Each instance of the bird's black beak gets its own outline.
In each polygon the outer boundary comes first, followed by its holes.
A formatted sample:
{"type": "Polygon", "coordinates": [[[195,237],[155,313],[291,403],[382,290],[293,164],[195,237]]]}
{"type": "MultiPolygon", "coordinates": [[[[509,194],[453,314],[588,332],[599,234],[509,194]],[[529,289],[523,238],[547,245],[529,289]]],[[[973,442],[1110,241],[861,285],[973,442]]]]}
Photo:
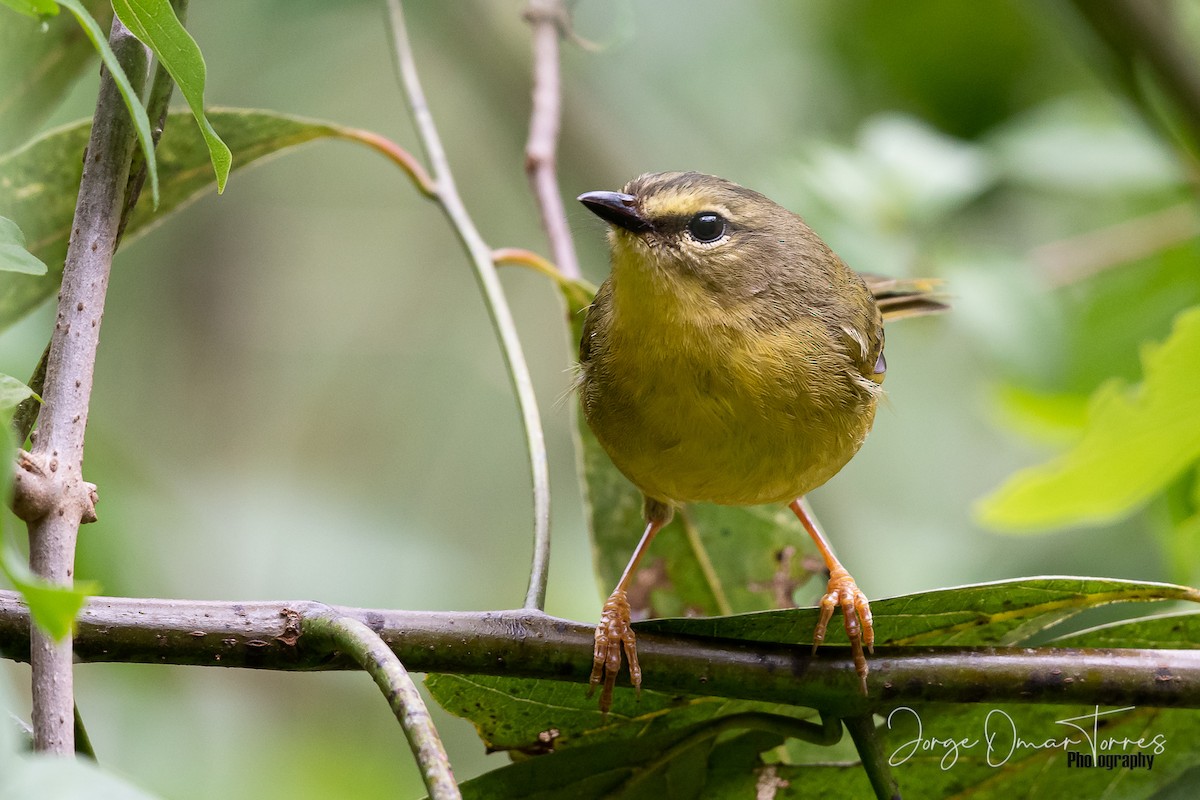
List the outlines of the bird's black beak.
{"type": "Polygon", "coordinates": [[[609,223],[634,233],[641,233],[651,230],[652,225],[641,213],[637,206],[636,198],[632,195],[607,191],[594,191],[582,194],[577,199],[595,214],[609,223]]]}

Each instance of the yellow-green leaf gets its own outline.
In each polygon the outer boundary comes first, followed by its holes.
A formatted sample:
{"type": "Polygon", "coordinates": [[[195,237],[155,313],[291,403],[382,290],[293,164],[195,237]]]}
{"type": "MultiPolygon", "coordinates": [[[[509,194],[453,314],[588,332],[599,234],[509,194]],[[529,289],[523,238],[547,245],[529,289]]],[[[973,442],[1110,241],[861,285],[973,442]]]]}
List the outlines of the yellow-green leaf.
{"type": "Polygon", "coordinates": [[[9,413],[18,405],[29,397],[36,396],[32,389],[19,380],[8,375],[0,374],[0,421],[7,426],[9,413]]]}
{"type": "Polygon", "coordinates": [[[204,112],[204,92],[206,77],[206,65],[198,45],[180,22],[168,0],[113,0],[113,6],[117,15],[134,36],[151,48],[162,65],[170,74],[186,99],[207,145],[216,178],[217,192],[222,193],[230,171],[232,159],[231,151],[214,130],[204,112]]]}
{"type": "Polygon", "coordinates": [[[1132,388],[1114,380],[1099,388],[1089,403],[1084,433],[1076,445],[1050,462],[1020,470],[977,506],[977,515],[981,523],[1000,530],[1037,530],[1115,520],[1137,509],[1200,457],[1200,376],[1200,306],[1179,314],[1170,337],[1160,345],[1147,347],[1143,352],[1143,382],[1132,388]]]}
{"type": "MultiPolygon", "coordinates": [[[[17,151],[0,157],[0,214],[17,221],[26,237],[29,251],[50,267],[49,274],[37,278],[0,272],[0,331],[12,324],[58,292],[82,167],[81,155],[87,144],[90,122],[83,121],[47,132],[17,151]]],[[[214,187],[214,175],[207,167],[209,152],[205,139],[189,120],[189,112],[172,112],[157,150],[162,178],[161,202],[156,210],[139,203],[126,227],[126,245],[152,224],[214,187]]],[[[262,158],[315,139],[333,137],[359,141],[386,154],[388,142],[361,132],[327,123],[263,111],[219,109],[208,115],[234,151],[240,169],[262,158]]]]}
{"type": "MultiPolygon", "coordinates": [[[[987,646],[1024,644],[1031,637],[1090,608],[1117,603],[1177,601],[1200,602],[1200,591],[1174,584],[1069,576],[1057,576],[1017,579],[949,588],[871,601],[877,646],[987,646]]],[[[810,642],[819,611],[814,607],[718,617],[648,620],[634,624],[638,632],[666,633],[765,642],[787,643],[810,642]]],[[[830,644],[847,644],[843,626],[831,624],[826,642],[830,644]]]]}
{"type": "Polygon", "coordinates": [[[99,587],[92,581],[81,581],[72,586],[63,586],[51,583],[33,574],[25,563],[11,550],[5,548],[0,558],[0,569],[22,595],[29,608],[34,622],[56,640],[61,640],[73,630],[76,617],[89,595],[96,593],[99,587]]]}

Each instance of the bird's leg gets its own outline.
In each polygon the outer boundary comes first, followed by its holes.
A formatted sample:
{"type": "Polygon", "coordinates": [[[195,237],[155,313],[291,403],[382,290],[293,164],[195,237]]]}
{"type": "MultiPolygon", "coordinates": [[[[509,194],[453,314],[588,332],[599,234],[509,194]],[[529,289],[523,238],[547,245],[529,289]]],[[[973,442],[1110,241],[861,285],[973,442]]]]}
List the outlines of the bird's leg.
{"type": "Polygon", "coordinates": [[[589,697],[598,684],[602,684],[599,706],[601,712],[606,714],[611,706],[613,689],[622,661],[622,648],[628,663],[631,684],[640,690],[641,672],[637,659],[636,638],[631,626],[631,611],[627,596],[628,586],[639,563],[657,532],[671,520],[672,509],[665,504],[647,498],[645,505],[646,528],[615,589],[603,606],[600,622],[595,631],[593,667],[590,677],[589,697]]]}
{"type": "Polygon", "coordinates": [[[820,601],[820,617],[814,633],[813,653],[824,640],[828,624],[836,607],[842,608],[845,629],[851,645],[856,671],[859,676],[863,693],[867,693],[866,679],[868,674],[868,666],[863,647],[864,643],[868,651],[873,652],[874,635],[870,608],[866,597],[857,586],[852,577],[836,558],[828,541],[817,526],[809,508],[803,498],[799,498],[788,505],[800,520],[820,551],[830,575],[826,593],[820,601]]]}

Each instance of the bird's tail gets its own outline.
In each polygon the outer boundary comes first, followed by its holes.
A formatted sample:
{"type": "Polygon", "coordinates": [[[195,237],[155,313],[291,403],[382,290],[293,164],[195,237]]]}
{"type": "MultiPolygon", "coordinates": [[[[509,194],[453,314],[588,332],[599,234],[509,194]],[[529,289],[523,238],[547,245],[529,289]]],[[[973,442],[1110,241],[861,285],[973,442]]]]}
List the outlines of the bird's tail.
{"type": "Polygon", "coordinates": [[[920,278],[910,279],[899,279],[864,273],[862,277],[875,299],[886,322],[909,317],[940,313],[950,309],[945,293],[941,291],[941,281],[937,279],[920,278]]]}

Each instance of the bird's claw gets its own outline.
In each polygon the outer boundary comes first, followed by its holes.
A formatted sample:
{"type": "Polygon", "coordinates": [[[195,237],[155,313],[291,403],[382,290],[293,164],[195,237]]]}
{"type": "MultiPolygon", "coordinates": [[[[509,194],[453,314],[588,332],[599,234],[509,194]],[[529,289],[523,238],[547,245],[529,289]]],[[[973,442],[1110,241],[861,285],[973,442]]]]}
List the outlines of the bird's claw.
{"type": "Polygon", "coordinates": [[[844,625],[850,644],[857,674],[864,694],[868,694],[866,680],[869,670],[864,650],[864,644],[867,652],[873,652],[874,634],[868,600],[845,569],[839,567],[831,571],[826,593],[820,601],[820,615],[814,634],[813,653],[825,639],[828,624],[836,608],[841,608],[844,619],[844,625]]]}
{"type": "Polygon", "coordinates": [[[601,620],[596,629],[592,671],[590,677],[589,697],[597,685],[602,685],[598,708],[605,715],[611,707],[613,690],[622,661],[622,649],[628,662],[631,684],[640,691],[641,673],[636,650],[636,638],[631,626],[630,606],[624,591],[615,591],[603,606],[601,620]]]}

